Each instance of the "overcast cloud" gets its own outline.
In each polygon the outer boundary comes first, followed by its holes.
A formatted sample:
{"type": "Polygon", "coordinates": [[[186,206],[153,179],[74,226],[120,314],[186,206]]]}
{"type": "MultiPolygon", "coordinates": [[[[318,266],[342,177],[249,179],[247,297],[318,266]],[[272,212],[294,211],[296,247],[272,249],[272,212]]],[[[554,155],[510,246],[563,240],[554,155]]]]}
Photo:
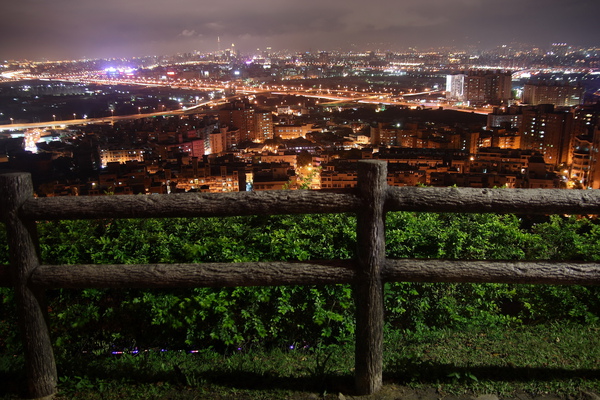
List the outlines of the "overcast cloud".
{"type": "Polygon", "coordinates": [[[121,57],[198,51],[216,51],[219,36],[222,50],[233,44],[244,53],[269,46],[276,50],[286,49],[302,51],[343,49],[400,50],[410,47],[473,46],[485,48],[515,41],[545,46],[557,41],[578,45],[600,45],[600,0],[338,0],[307,0],[297,1],[275,0],[221,0],[208,2],[201,0],[101,0],[20,0],[3,2],[0,29],[0,59],[50,59],[96,57],[121,57]]]}

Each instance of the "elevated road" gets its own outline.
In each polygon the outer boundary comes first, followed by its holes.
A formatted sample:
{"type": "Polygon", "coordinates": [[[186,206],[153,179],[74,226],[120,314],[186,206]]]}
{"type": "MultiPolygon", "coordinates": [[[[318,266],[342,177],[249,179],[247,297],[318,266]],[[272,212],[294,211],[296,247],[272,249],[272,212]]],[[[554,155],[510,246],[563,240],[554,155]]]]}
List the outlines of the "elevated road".
{"type": "Polygon", "coordinates": [[[297,87],[287,88],[280,85],[272,87],[260,87],[236,86],[229,83],[220,85],[213,83],[209,85],[197,83],[191,84],[180,82],[142,82],[134,80],[123,80],[91,79],[87,77],[79,79],[53,79],[73,82],[103,84],[125,84],[155,87],[165,87],[194,90],[220,90],[224,91],[235,89],[236,94],[219,99],[206,101],[191,107],[175,110],[141,114],[135,114],[123,116],[115,116],[100,118],[93,118],[43,122],[0,125],[0,132],[6,131],[39,128],[45,128],[58,129],[70,126],[100,123],[114,123],[115,121],[145,118],[156,116],[163,116],[210,112],[203,108],[207,106],[218,106],[240,96],[267,93],[271,95],[290,95],[327,100],[327,105],[332,105],[344,103],[379,104],[390,106],[401,106],[413,108],[420,107],[427,107],[432,108],[441,107],[445,110],[450,110],[481,114],[490,114],[490,108],[471,108],[459,107],[443,102],[424,102],[408,100],[404,97],[432,94],[442,94],[442,91],[404,94],[399,96],[394,96],[377,92],[365,92],[348,90],[320,89],[301,89],[297,87]]]}
{"type": "Polygon", "coordinates": [[[226,103],[240,95],[236,95],[220,99],[207,101],[193,106],[175,110],[164,111],[149,113],[140,113],[128,115],[97,118],[74,119],[70,120],[51,121],[28,123],[16,123],[0,125],[0,132],[22,130],[40,128],[59,129],[63,129],[69,126],[74,126],[91,124],[112,123],[116,121],[130,120],[161,116],[168,116],[189,114],[212,113],[217,110],[207,110],[203,107],[210,106],[218,106],[226,103]]]}

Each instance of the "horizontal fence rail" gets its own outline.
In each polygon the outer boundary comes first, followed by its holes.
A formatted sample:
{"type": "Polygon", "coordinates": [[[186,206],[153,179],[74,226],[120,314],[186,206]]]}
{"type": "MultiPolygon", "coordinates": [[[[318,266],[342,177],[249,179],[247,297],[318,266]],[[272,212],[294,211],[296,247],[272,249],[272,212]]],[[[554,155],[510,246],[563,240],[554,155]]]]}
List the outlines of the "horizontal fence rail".
{"type": "MultiPolygon", "coordinates": [[[[351,283],[357,278],[355,260],[315,261],[301,262],[263,262],[180,264],[56,265],[41,265],[30,275],[30,281],[33,286],[41,288],[70,288],[74,289],[93,288],[165,288],[309,285],[351,283]]],[[[500,261],[417,259],[387,259],[382,269],[383,282],[509,283],[521,284],[600,285],[600,264],[589,262],[500,261]]],[[[0,266],[0,287],[12,287],[9,271],[9,266],[0,266]]]]}
{"type": "Polygon", "coordinates": [[[33,198],[23,203],[20,213],[22,218],[37,220],[92,219],[113,218],[214,217],[260,215],[355,212],[363,205],[357,196],[350,194],[328,193],[302,190],[217,193],[185,193],[165,195],[139,195],[117,196],[33,198]]]}
{"type": "Polygon", "coordinates": [[[382,282],[444,282],[566,284],[600,285],[600,264],[576,262],[520,261],[478,261],[423,259],[385,259],[384,213],[391,211],[538,214],[600,214],[600,190],[506,189],[389,187],[386,183],[387,169],[385,161],[359,161],[358,189],[341,192],[297,191],[244,192],[219,194],[192,193],[163,195],[34,198],[30,176],[22,173],[0,173],[0,218],[7,225],[11,266],[0,266],[0,286],[15,288],[26,358],[29,392],[32,397],[43,397],[55,393],[57,375],[43,312],[43,290],[53,288],[161,288],[263,286],[353,283],[356,308],[356,386],[358,394],[369,394],[378,390],[382,383],[383,309],[382,282]],[[300,262],[269,262],[106,265],[44,265],[40,264],[35,221],[49,220],[124,218],[222,217],[227,216],[296,214],[355,213],[357,217],[357,258],[353,260],[316,260],[300,262]]]}
{"type": "MultiPolygon", "coordinates": [[[[41,220],[58,220],[124,218],[218,217],[232,216],[358,212],[365,204],[351,189],[346,193],[331,193],[316,191],[295,190],[291,191],[240,192],[228,193],[187,193],[164,195],[142,195],[120,196],[30,198],[22,206],[18,214],[24,219],[41,220]]],[[[528,189],[497,189],[410,187],[386,187],[384,207],[386,211],[399,211],[477,213],[550,214],[600,214],[600,190],[528,189]]]]}
{"type": "Polygon", "coordinates": [[[450,188],[418,187],[388,187],[386,201],[386,211],[448,212],[455,213],[465,213],[536,214],[540,215],[553,214],[598,214],[600,210],[600,190],[531,189],[488,189],[448,187],[450,188]]]}

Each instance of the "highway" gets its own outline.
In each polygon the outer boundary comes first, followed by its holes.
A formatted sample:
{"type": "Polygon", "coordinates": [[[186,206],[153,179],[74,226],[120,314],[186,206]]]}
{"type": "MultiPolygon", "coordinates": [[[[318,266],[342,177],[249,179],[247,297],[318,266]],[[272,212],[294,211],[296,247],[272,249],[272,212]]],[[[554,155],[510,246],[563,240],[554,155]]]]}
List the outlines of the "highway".
{"type": "MultiPolygon", "coordinates": [[[[410,93],[399,95],[392,95],[387,93],[332,89],[303,89],[302,85],[289,87],[279,85],[252,87],[227,83],[222,84],[197,82],[191,84],[187,82],[168,82],[128,79],[92,79],[88,76],[80,78],[71,76],[67,78],[43,78],[47,80],[63,81],[105,85],[139,85],[153,87],[166,87],[191,90],[202,90],[227,91],[234,90],[236,94],[224,98],[206,101],[191,107],[174,110],[142,114],[131,114],[131,115],[43,122],[0,125],[0,132],[5,131],[39,128],[46,128],[57,129],[69,126],[102,123],[111,123],[121,120],[127,120],[161,116],[189,114],[199,109],[206,113],[205,106],[217,106],[244,95],[268,94],[275,95],[291,95],[328,100],[328,105],[334,105],[340,103],[380,104],[390,106],[401,106],[413,108],[436,108],[441,107],[445,110],[452,110],[480,114],[489,114],[492,110],[488,108],[473,108],[457,107],[445,102],[424,102],[413,100],[407,100],[406,97],[412,97],[421,95],[442,94],[444,91],[428,91],[417,93],[410,93]]],[[[26,79],[40,79],[28,75],[26,79]]]]}
{"type": "Polygon", "coordinates": [[[106,123],[113,123],[117,121],[129,120],[146,118],[158,116],[167,116],[189,114],[210,113],[215,111],[203,109],[207,106],[217,106],[226,103],[235,98],[239,98],[239,95],[208,101],[193,106],[175,110],[164,111],[148,113],[138,113],[129,115],[105,117],[101,118],[90,118],[55,121],[49,121],[29,123],[16,123],[0,125],[0,132],[40,128],[59,129],[63,129],[69,126],[106,123]]]}

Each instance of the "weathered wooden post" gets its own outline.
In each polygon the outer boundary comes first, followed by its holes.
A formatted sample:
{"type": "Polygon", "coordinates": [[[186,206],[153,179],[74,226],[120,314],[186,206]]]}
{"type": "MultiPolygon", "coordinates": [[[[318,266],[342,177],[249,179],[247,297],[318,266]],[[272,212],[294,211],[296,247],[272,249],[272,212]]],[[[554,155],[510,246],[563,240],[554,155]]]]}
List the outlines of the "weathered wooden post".
{"type": "Polygon", "coordinates": [[[359,395],[371,394],[379,390],[382,385],[383,353],[383,289],[381,275],[381,269],[385,260],[384,206],[387,188],[387,163],[380,161],[366,160],[358,162],[358,187],[364,206],[357,214],[357,252],[358,266],[354,291],[354,295],[356,307],[356,335],[355,368],[356,389],[359,395]]]}
{"type": "Polygon", "coordinates": [[[0,201],[2,221],[6,223],[12,281],[14,286],[19,322],[24,348],[29,396],[33,398],[40,398],[52,395],[56,392],[57,376],[55,361],[46,319],[47,311],[43,298],[44,290],[34,289],[27,284],[31,274],[40,264],[35,222],[21,219],[19,215],[19,208],[27,200],[33,198],[33,186],[30,173],[0,173],[0,201]]]}

